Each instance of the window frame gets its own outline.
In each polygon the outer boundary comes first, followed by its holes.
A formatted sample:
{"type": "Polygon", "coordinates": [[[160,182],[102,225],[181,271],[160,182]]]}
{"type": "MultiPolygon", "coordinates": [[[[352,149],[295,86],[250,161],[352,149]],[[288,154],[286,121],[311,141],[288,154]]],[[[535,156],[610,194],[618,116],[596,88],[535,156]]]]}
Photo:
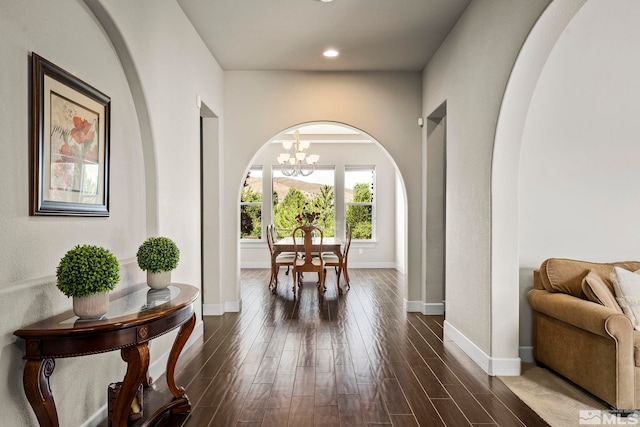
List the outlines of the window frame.
{"type": "Polygon", "coordinates": [[[345,227],[345,232],[346,234],[347,214],[349,206],[371,206],[371,239],[361,239],[353,238],[353,242],[362,243],[372,243],[376,242],[376,214],[377,184],[376,180],[377,174],[375,165],[344,165],[344,174],[343,197],[344,211],[343,215],[345,227]],[[346,180],[348,171],[371,171],[372,175],[372,179],[371,186],[372,198],[371,202],[347,202],[346,197],[346,180]]]}
{"type": "Polygon", "coordinates": [[[239,231],[241,243],[252,242],[261,242],[265,241],[264,209],[264,203],[265,199],[264,194],[264,167],[261,165],[252,165],[248,171],[248,175],[253,171],[259,171],[262,182],[261,183],[261,191],[262,201],[258,202],[246,202],[242,201],[242,189],[240,196],[240,215],[242,215],[242,206],[260,206],[260,236],[257,238],[250,238],[242,237],[241,222],[240,222],[238,231],[239,231]]]}

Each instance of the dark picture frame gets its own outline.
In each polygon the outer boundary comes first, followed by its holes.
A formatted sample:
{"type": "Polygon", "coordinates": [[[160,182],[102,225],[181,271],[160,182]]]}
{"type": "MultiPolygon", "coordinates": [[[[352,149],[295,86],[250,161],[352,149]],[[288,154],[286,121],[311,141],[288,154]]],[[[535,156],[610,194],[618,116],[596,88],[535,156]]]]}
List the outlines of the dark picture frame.
{"type": "Polygon", "coordinates": [[[32,52],[31,65],[31,149],[30,182],[31,186],[30,215],[88,216],[99,217],[109,216],[109,161],[110,139],[110,97],[66,71],[32,52]]]}

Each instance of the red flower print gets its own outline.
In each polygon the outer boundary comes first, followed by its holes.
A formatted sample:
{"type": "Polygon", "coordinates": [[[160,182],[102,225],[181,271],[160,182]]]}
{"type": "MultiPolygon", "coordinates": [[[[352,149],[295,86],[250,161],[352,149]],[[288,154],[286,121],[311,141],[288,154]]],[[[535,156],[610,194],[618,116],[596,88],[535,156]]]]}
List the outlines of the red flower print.
{"type": "Polygon", "coordinates": [[[87,142],[92,142],[94,135],[94,131],[91,130],[92,125],[88,121],[77,116],[73,116],[74,127],[71,131],[71,137],[75,140],[77,144],[83,144],[87,142]]]}
{"type": "Polygon", "coordinates": [[[67,143],[63,143],[65,144],[62,144],[59,150],[60,155],[61,153],[62,160],[63,162],[68,163],[72,163],[74,162],[73,155],[71,148],[67,143]]]}

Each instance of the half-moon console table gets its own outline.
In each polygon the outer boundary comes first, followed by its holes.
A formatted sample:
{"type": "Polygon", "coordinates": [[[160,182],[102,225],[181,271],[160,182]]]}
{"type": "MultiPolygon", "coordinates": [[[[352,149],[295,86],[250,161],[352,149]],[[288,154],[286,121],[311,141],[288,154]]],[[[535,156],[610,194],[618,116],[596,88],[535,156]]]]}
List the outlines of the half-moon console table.
{"type": "Polygon", "coordinates": [[[159,421],[169,410],[171,414],[191,412],[191,405],[183,387],[177,387],[174,377],[176,362],[195,326],[195,316],[193,304],[199,293],[197,288],[189,285],[172,283],[167,289],[153,290],[146,287],[110,301],[109,313],[97,320],[79,320],[71,310],[13,332],[26,341],[26,361],[23,378],[25,392],[41,426],[59,427],[57,412],[48,380],[54,370],[56,358],[74,357],[116,350],[120,350],[122,359],[127,363],[127,370],[114,406],[111,421],[111,426],[122,427],[127,426],[130,408],[140,385],[149,386],[148,368],[150,359],[148,341],[180,327],[168,358],[166,374],[168,388],[171,393],[170,401],[148,415],[146,410],[140,426],[150,426],[159,421]]]}

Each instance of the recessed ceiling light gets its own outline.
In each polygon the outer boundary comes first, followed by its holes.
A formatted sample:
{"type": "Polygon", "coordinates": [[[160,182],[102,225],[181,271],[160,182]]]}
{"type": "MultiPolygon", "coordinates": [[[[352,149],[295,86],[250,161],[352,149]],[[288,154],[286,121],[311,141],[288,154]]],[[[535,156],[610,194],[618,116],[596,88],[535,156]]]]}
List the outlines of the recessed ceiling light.
{"type": "Polygon", "coordinates": [[[329,49],[325,51],[324,50],[323,54],[325,57],[332,58],[336,57],[340,54],[339,53],[337,50],[333,49],[329,49]]]}
{"type": "Polygon", "coordinates": [[[326,3],[329,3],[335,1],[333,0],[315,0],[318,1],[326,3]]]}

